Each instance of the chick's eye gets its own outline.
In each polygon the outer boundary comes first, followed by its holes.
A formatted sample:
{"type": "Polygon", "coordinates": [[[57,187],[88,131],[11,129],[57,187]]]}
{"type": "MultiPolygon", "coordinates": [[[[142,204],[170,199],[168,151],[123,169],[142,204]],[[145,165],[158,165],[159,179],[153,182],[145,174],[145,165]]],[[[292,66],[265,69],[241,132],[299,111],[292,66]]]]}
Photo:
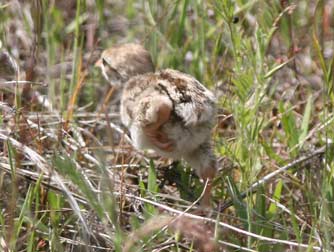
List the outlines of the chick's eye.
{"type": "Polygon", "coordinates": [[[116,69],[112,67],[108,64],[103,64],[104,68],[104,74],[108,77],[106,78],[110,81],[118,81],[123,80],[121,75],[116,69]]]}
{"type": "Polygon", "coordinates": [[[102,63],[104,66],[108,66],[108,64],[106,60],[104,59],[106,58],[102,58],[102,63]]]}

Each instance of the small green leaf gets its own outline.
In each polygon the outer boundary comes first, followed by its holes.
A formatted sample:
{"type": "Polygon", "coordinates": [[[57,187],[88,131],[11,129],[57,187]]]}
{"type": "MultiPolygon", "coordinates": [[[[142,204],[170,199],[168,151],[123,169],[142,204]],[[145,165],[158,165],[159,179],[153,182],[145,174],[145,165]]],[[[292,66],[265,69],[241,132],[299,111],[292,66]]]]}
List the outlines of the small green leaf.
{"type": "Polygon", "coordinates": [[[226,177],[228,192],[233,201],[233,204],[236,210],[238,218],[240,218],[241,222],[244,224],[246,231],[248,228],[248,224],[247,222],[248,218],[248,214],[247,207],[245,207],[245,203],[244,203],[240,193],[236,185],[233,180],[229,177],[228,176],[226,177]]]}
{"type": "MultiPolygon", "coordinates": [[[[280,201],[282,190],[283,184],[282,180],[279,180],[277,184],[273,195],[273,199],[278,202],[280,201]]],[[[272,202],[269,207],[268,214],[269,212],[270,216],[273,216],[277,214],[277,206],[275,202],[272,202]]]]}
{"type": "Polygon", "coordinates": [[[84,194],[87,200],[92,206],[96,212],[97,212],[98,216],[102,218],[104,215],[104,211],[96,196],[96,192],[92,190],[92,189],[83,173],[82,173],[78,170],[73,162],[69,157],[63,156],[62,157],[56,156],[54,160],[54,164],[63,175],[68,177],[69,178],[70,178],[74,185],[76,185],[79,190],[84,194]]]}
{"type": "Polygon", "coordinates": [[[148,180],[148,188],[147,188],[150,193],[154,194],[158,193],[158,187],[156,173],[154,162],[151,159],[150,161],[149,169],[148,180]]]}
{"type": "Polygon", "coordinates": [[[299,145],[304,142],[307,135],[310,121],[312,108],[313,103],[312,105],[313,100],[312,95],[308,97],[307,103],[305,109],[301,126],[301,131],[299,137],[299,145]]]}
{"type": "Polygon", "coordinates": [[[294,113],[292,109],[290,107],[287,109],[284,108],[283,103],[279,103],[279,110],[282,115],[282,120],[281,120],[284,131],[286,136],[288,145],[291,151],[292,151],[292,155],[294,156],[298,153],[293,149],[298,143],[299,133],[297,129],[294,113]]]}
{"type": "Polygon", "coordinates": [[[266,79],[270,77],[285,66],[286,65],[291,62],[294,58],[291,58],[286,61],[274,67],[265,74],[264,78],[266,79]]]}
{"type": "Polygon", "coordinates": [[[315,32],[315,30],[313,30],[312,35],[313,43],[317,53],[318,57],[320,61],[320,64],[324,74],[324,76],[327,76],[328,72],[327,74],[327,69],[324,57],[323,56],[321,47],[315,32]]]}

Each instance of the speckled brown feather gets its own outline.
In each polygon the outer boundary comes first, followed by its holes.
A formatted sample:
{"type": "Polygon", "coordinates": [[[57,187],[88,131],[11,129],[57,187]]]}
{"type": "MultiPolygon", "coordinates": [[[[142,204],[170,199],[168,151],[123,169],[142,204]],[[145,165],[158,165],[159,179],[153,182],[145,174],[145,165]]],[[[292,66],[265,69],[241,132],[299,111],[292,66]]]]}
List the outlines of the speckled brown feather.
{"type": "Polygon", "coordinates": [[[216,109],[215,99],[214,95],[192,76],[175,70],[167,69],[153,73],[149,73],[131,78],[125,85],[121,101],[121,117],[122,121],[129,129],[133,140],[137,148],[142,149],[148,148],[153,149],[163,156],[178,159],[183,158],[190,163],[199,175],[211,169],[206,167],[212,167],[211,171],[215,171],[215,157],[211,148],[211,131],[214,124],[216,109]],[[172,109],[171,118],[161,128],[161,132],[174,144],[173,150],[167,152],[158,148],[147,139],[142,129],[146,125],[155,121],[154,110],[149,108],[159,107],[155,104],[162,101],[166,103],[170,102],[172,109]],[[146,111],[153,111],[151,115],[146,111]]]}
{"type": "MultiPolygon", "coordinates": [[[[184,127],[191,125],[192,126],[203,123],[213,124],[213,122],[215,111],[215,96],[193,77],[184,73],[171,69],[167,69],[153,73],[149,73],[132,78],[124,87],[122,99],[122,105],[124,113],[127,113],[128,119],[135,120],[133,110],[140,107],[140,101],[145,97],[166,96],[172,103],[172,109],[173,120],[176,122],[182,123],[184,127]]],[[[136,116],[141,113],[139,109],[136,114],[136,116]]],[[[122,122],[128,124],[127,119],[122,122]]]]}
{"type": "Polygon", "coordinates": [[[213,93],[191,76],[176,70],[168,69],[155,72],[152,61],[149,54],[142,46],[134,44],[125,44],[108,49],[102,53],[100,65],[103,73],[112,84],[122,88],[120,113],[123,124],[129,129],[135,147],[139,149],[153,149],[162,156],[177,159],[184,158],[203,180],[208,179],[209,183],[203,197],[202,204],[208,206],[213,178],[216,172],[216,159],[211,144],[211,131],[213,127],[216,113],[216,102],[213,93]]]}
{"type": "Polygon", "coordinates": [[[131,77],[149,72],[154,72],[154,66],[150,55],[141,45],[129,43],[127,44],[117,45],[111,48],[104,50],[101,56],[102,64],[105,77],[109,80],[125,82],[131,77]]]}

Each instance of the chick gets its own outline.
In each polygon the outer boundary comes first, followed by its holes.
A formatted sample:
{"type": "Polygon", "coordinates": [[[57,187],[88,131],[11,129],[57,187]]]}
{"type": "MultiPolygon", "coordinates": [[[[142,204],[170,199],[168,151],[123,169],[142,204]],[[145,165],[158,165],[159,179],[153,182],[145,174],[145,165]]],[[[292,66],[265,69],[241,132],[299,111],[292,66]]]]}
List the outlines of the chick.
{"type": "Polygon", "coordinates": [[[205,207],[210,205],[210,194],[212,186],[212,182],[217,170],[216,160],[211,143],[211,131],[214,125],[216,110],[216,102],[214,94],[192,76],[176,70],[167,69],[154,72],[154,67],[150,55],[142,46],[135,44],[123,44],[111,48],[104,51],[98,63],[106,79],[110,81],[112,85],[121,89],[121,106],[120,111],[122,123],[129,129],[135,147],[139,149],[152,149],[162,156],[178,160],[182,158],[189,163],[197,173],[207,184],[201,203],[205,207]]]}

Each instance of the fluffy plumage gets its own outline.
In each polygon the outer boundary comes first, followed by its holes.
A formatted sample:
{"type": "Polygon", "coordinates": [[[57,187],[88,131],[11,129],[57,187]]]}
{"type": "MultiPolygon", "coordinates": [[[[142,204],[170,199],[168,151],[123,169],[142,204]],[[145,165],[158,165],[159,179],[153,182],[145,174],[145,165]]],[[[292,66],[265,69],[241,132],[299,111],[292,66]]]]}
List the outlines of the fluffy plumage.
{"type": "Polygon", "coordinates": [[[208,205],[211,186],[211,182],[216,172],[216,159],[211,146],[211,131],[214,124],[216,109],[216,102],[213,93],[192,76],[172,69],[168,69],[155,72],[150,55],[142,46],[133,44],[125,44],[105,50],[102,54],[100,62],[102,71],[109,81],[122,88],[121,103],[121,119],[123,123],[129,130],[136,149],[153,149],[162,156],[177,159],[184,158],[203,180],[209,179],[209,183],[202,201],[202,205],[208,205]]]}
{"type": "Polygon", "coordinates": [[[154,66],[150,55],[148,51],[140,45],[131,43],[127,44],[117,45],[103,51],[100,60],[95,64],[100,67],[105,78],[114,86],[119,87],[125,83],[130,77],[142,74],[149,72],[154,72],[154,66]]]}
{"type": "Polygon", "coordinates": [[[175,70],[167,69],[153,73],[149,73],[131,78],[125,85],[121,101],[121,118],[124,125],[129,128],[133,140],[137,148],[142,149],[148,148],[153,149],[163,156],[179,159],[183,157],[201,175],[203,168],[205,171],[214,158],[210,145],[211,133],[216,112],[214,95],[195,79],[191,76],[175,70]],[[169,118],[160,127],[159,131],[162,135],[162,143],[170,143],[171,147],[166,150],[161,148],[151,141],[151,138],[146,136],[144,128],[158,121],[158,110],[164,105],[171,110],[169,118]]]}

